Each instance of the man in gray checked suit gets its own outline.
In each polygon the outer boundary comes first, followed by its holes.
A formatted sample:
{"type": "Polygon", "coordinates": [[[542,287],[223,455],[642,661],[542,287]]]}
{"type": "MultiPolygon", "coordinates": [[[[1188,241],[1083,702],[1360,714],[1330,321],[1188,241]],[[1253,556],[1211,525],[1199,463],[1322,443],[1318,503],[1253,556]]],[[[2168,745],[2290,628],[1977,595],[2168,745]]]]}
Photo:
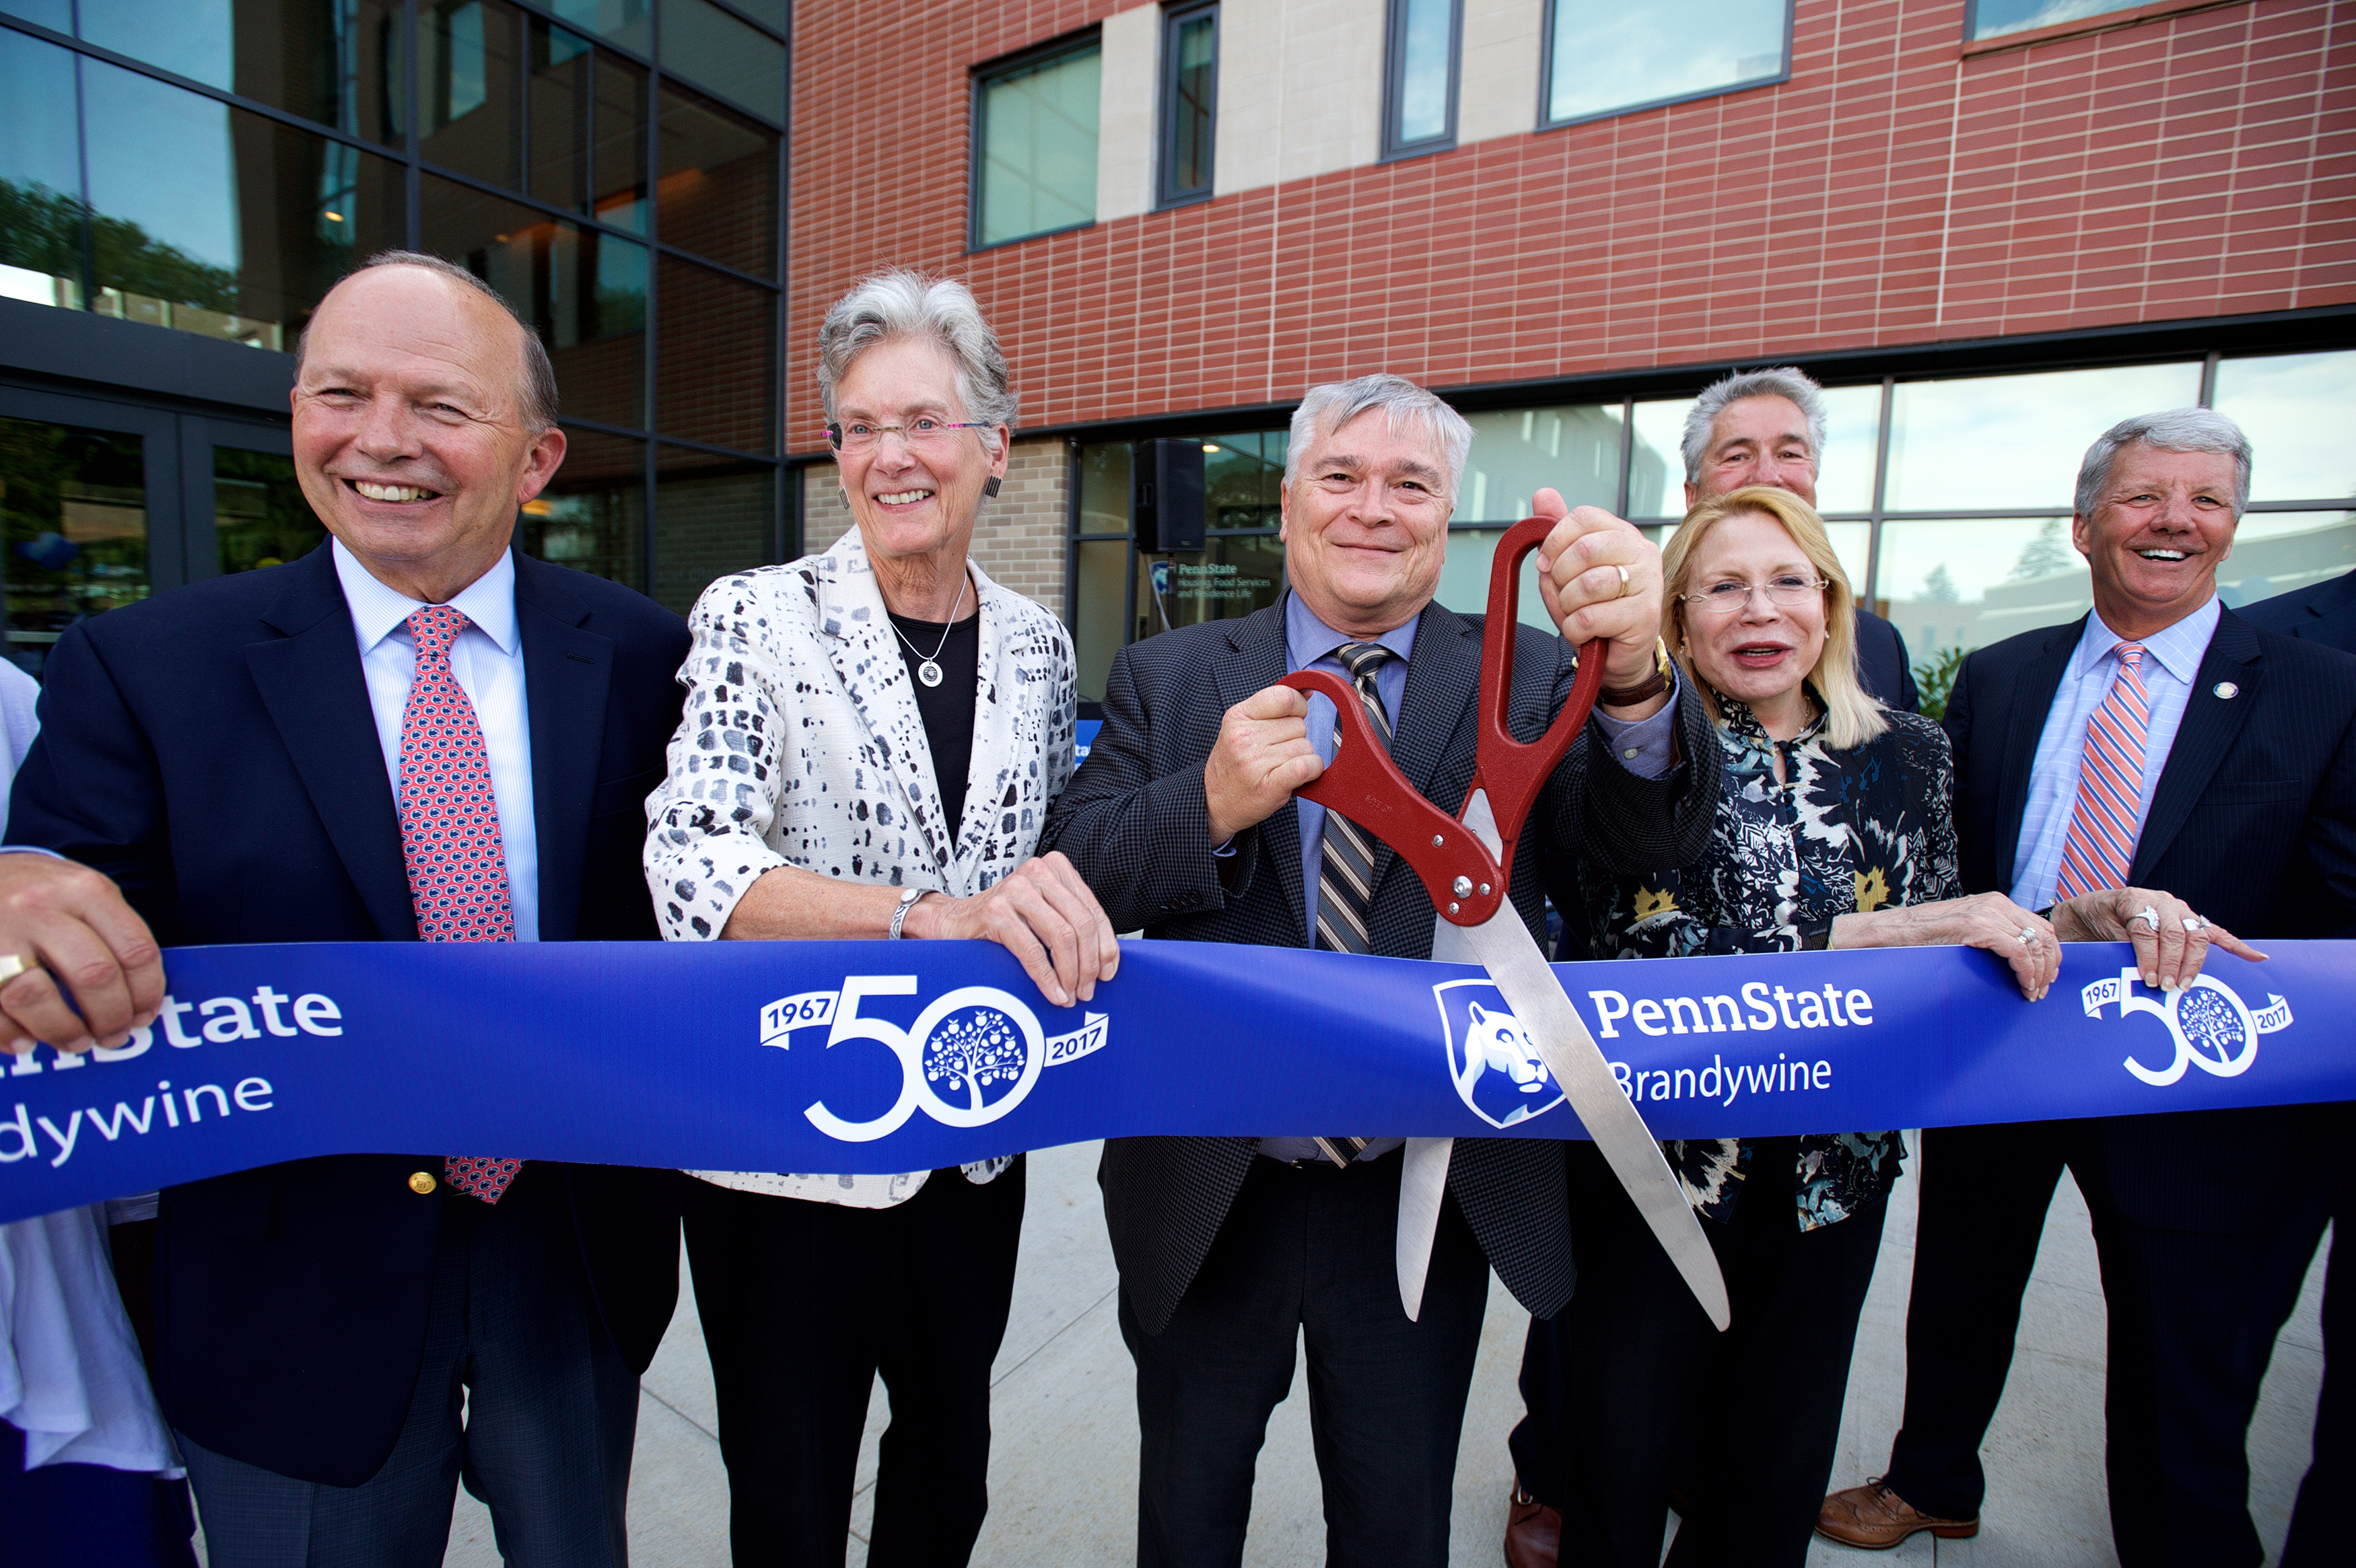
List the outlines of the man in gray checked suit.
{"type": "MultiPolygon", "coordinates": [[[[1333,708],[1274,683],[1290,671],[1322,667],[1353,680],[1403,772],[1429,799],[1453,812],[1471,782],[1483,623],[1432,603],[1472,432],[1459,414],[1411,382],[1376,376],[1310,389],[1293,420],[1283,498],[1288,590],[1283,601],[1246,618],[1179,629],[1121,651],[1110,670],[1103,726],[1086,765],[1053,808],[1041,848],[1067,855],[1120,928],[1162,937],[1430,957],[1435,915],[1420,883],[1387,848],[1291,792],[1318,777],[1332,752],[1333,708]]],[[[1120,1324],[1136,1362],[1141,1439],[1139,1562],[1157,1568],[1239,1561],[1257,1455],[1304,1334],[1332,1565],[1445,1563],[1454,1460],[1492,1267],[1534,1313],[1558,1311],[1574,1282],[1561,1144],[1544,1140],[1458,1140],[1417,1318],[1402,1307],[1393,1253],[1403,1160],[1398,1138],[1277,1136],[1110,1140],[1100,1175],[1121,1283],[1120,1324]]],[[[1627,524],[1542,490],[1535,509],[1563,519],[1540,552],[1542,594],[1565,637],[1518,625],[1511,726],[1529,740],[1558,711],[1571,684],[1574,645],[1603,637],[1610,652],[1599,714],[1538,799],[1515,859],[1512,901],[1538,937],[1546,888],[1588,856],[1621,874],[1685,863],[1701,852],[1719,797],[1718,775],[1677,760],[1716,755],[1708,719],[1658,652],[1662,581],[1657,551],[1627,524]]]]}

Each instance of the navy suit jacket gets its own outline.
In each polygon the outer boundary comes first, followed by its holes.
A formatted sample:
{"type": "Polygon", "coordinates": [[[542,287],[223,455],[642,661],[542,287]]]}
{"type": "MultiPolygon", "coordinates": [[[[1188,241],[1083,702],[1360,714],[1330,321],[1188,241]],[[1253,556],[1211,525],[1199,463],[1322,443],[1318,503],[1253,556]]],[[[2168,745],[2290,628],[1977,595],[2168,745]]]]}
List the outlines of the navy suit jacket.
{"type": "MultiPolygon", "coordinates": [[[[39,735],[15,780],[9,841],[48,848],[108,874],[166,945],[417,939],[396,814],[350,616],[327,546],[292,564],[200,582],[74,625],[47,663],[39,735]]],[[[166,1189],[157,1238],[157,1390],[168,1419],[206,1448],[301,1479],[350,1487],[378,1472],[399,1435],[421,1363],[443,1197],[412,1192],[409,1173],[440,1168],[443,1151],[306,1159],[166,1189]]],[[[543,941],[658,939],[641,863],[645,797],[659,780],[682,697],[674,678],[690,640],[680,618],[630,590],[518,554],[516,596],[526,671],[543,941]]],[[[616,1345],[642,1370],[669,1321],[677,1294],[677,1199],[667,1177],[608,1168],[552,1165],[526,1177],[565,1184],[588,1274],[616,1345]]]]}
{"type": "Polygon", "coordinates": [[[2356,571],[2346,574],[2246,606],[2236,613],[2255,626],[2356,654],[2356,571]]]}
{"type": "Polygon", "coordinates": [[[1864,690],[1888,707],[1912,712],[1919,712],[1919,692],[1903,640],[1893,623],[1861,608],[1855,613],[1858,676],[1864,690]]]}
{"type": "MultiPolygon", "coordinates": [[[[2356,658],[2258,628],[2227,609],[2207,649],[2136,847],[2130,884],[2167,891],[2245,940],[2356,936],[2356,658]]],[[[2154,1228],[2234,1233],[2265,1227],[2287,1183],[2338,1179],[2345,1155],[2329,1133],[2343,1118],[2338,1106],[2155,1114],[2110,1119],[2095,1128],[2104,1183],[2129,1221],[2154,1228]]],[[[1965,891],[2010,891],[2038,741],[2086,618],[2019,635],[1970,654],[1959,669],[1944,719],[1954,755],[1956,826],[1965,891]]]]}

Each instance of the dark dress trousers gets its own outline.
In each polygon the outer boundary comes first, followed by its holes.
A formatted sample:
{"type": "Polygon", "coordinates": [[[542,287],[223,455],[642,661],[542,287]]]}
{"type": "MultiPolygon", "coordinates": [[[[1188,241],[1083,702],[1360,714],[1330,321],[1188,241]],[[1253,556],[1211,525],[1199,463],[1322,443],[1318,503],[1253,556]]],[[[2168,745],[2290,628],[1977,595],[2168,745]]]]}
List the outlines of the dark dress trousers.
{"type": "MultiPolygon", "coordinates": [[[[393,796],[348,613],[328,546],[290,564],[205,581],[76,624],[58,642],[46,670],[41,733],[15,781],[9,841],[51,848],[110,875],[165,945],[417,939],[393,796]]],[[[409,1174],[442,1167],[444,1150],[295,1161],[166,1189],[158,1216],[155,1383],[167,1419],[207,1451],[303,1481],[354,1488],[379,1473],[400,1438],[424,1359],[446,1197],[412,1192],[409,1174]]],[[[689,641],[680,618],[630,590],[518,554],[515,593],[526,671],[542,940],[655,940],[656,923],[640,868],[644,798],[664,774],[663,749],[681,709],[675,675],[689,641]]],[[[677,1289],[678,1200],[666,1174],[536,1162],[518,1179],[572,1231],[606,1331],[632,1371],[648,1364],[671,1314],[677,1289]]]]}
{"type": "MultiPolygon", "coordinates": [[[[1915,1269],[1908,1325],[1909,1387],[1889,1482],[1913,1507],[1948,1518],[1976,1514],[1985,1485],[1976,1453],[2007,1378],[2019,1306],[2052,1190],[2064,1162],[2077,1174],[2093,1212],[2108,1307],[2107,1464],[2115,1545],[2126,1568],[2161,1563],[2258,1564],[2263,1552],[2247,1511],[2246,1432],[2276,1333],[2290,1311],[2340,1183],[2350,1119],[2340,1105],[2143,1115],[2083,1123],[1932,1130],[1925,1135],[1915,1269]]],[[[2204,656],[2137,843],[2129,884],[2165,890],[2245,939],[2345,937],[2356,933],[2356,663],[2335,652],[2259,629],[2226,610],[2204,656]]],[[[1969,892],[2009,889],[2039,739],[2084,618],[1979,649],[1961,667],[1944,717],[1955,757],[1957,827],[1963,884],[1969,892]]]]}
{"type": "MultiPolygon", "coordinates": [[[[1069,856],[1119,928],[1162,938],[1297,947],[1308,945],[1298,813],[1284,808],[1237,837],[1227,884],[1210,851],[1203,772],[1226,709],[1281,678],[1288,667],[1283,603],[1247,617],[1175,630],[1121,650],[1109,674],[1102,727],[1087,762],[1053,808],[1040,846],[1069,856]]],[[[1288,1169],[1258,1157],[1255,1137],[1111,1139],[1101,1166],[1108,1223],[1122,1281],[1123,1322],[1133,1347],[1168,1332],[1207,1340],[1215,1324],[1171,1325],[1219,1243],[1218,1289],[1205,1311],[1248,1300],[1258,1266],[1242,1243],[1273,1232],[1258,1216],[1230,1241],[1248,1177],[1266,1187],[1288,1169]]],[[[1697,859],[1706,844],[1718,800],[1719,773],[1681,764],[1665,780],[1638,779],[1582,735],[1533,809],[1513,865],[1513,906],[1539,939],[1547,886],[1574,890],[1577,856],[1630,873],[1697,859]]],[[[1482,1256],[1531,1310],[1548,1315],[1568,1300],[1575,1277],[1561,1147],[1552,1142],[1468,1138],[1455,1143],[1432,1287],[1438,1292],[1460,1223],[1472,1245],[1461,1250],[1476,1275],[1482,1256]]],[[[1452,812],[1462,803],[1473,769],[1482,622],[1433,604],[1422,611],[1395,727],[1394,760],[1425,796],[1452,812]]],[[[1429,958],[1435,912],[1419,881],[1387,846],[1376,845],[1369,929],[1376,955],[1429,958]]],[[[1572,677],[1569,651],[1558,637],[1519,626],[1510,723],[1517,736],[1534,739],[1564,701],[1572,677]]],[[[1355,1259],[1403,1332],[1387,1228],[1355,1259]]],[[[1708,719],[1688,689],[1676,718],[1683,757],[1716,757],[1708,719]]],[[[1451,1468],[1462,1399],[1421,1434],[1451,1468]]],[[[1385,1156],[1365,1172],[1335,1172],[1332,1181],[1397,1189],[1396,1159],[1385,1156]]],[[[1334,1195],[1333,1224],[1347,1232],[1382,1200],[1334,1195]]],[[[1328,1198],[1269,1186],[1266,1201],[1322,1213],[1328,1198]]],[[[1335,1322],[1363,1323],[1375,1303],[1335,1301],[1335,1322]]],[[[1347,1521],[1328,1521],[1338,1561],[1352,1561],[1347,1521]]],[[[1140,1354],[1141,1407],[1154,1399],[1159,1376],[1140,1354]]],[[[1397,1446],[1416,1443],[1416,1432],[1394,1427],[1374,1435],[1397,1446]]],[[[1332,1487],[1338,1464],[1321,1441],[1321,1465],[1332,1487]]],[[[1235,1439],[1258,1450],[1258,1428],[1235,1439]]],[[[1477,1336],[1477,1301],[1463,1331],[1477,1336]]],[[[1281,1329],[1288,1366],[1294,1329],[1281,1329]]],[[[1419,1557],[1404,1544],[1392,1562],[1419,1557]]]]}
{"type": "MultiPolygon", "coordinates": [[[[2305,1568],[2338,1560],[2348,1552],[2346,1521],[2336,1515],[2344,1499],[2356,1495],[2356,1369],[2342,1361],[2335,1373],[2332,1350],[2356,1358],[2356,1243],[2342,1244],[2356,1219],[2356,1181],[2344,1180],[2333,1211],[2334,1242],[2327,1275],[2323,1315],[2326,1373],[2315,1426],[2312,1464],[2301,1486],[2282,1561],[2283,1568],[2305,1568]]],[[[2238,613],[2255,626],[2356,655],[2356,571],[2242,608],[2238,613]]]]}

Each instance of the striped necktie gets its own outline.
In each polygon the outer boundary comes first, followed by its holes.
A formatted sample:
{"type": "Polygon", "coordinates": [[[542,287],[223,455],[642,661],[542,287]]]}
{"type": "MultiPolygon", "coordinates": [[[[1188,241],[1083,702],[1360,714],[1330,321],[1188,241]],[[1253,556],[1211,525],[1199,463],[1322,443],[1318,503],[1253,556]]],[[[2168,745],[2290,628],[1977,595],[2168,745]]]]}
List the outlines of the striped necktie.
{"type": "MultiPolygon", "coordinates": [[[[1323,816],[1315,945],[1322,950],[1365,955],[1371,951],[1369,930],[1374,860],[1373,843],[1360,827],[1329,807],[1323,816]]],[[[1380,743],[1388,750],[1394,732],[1377,688],[1377,672],[1396,655],[1380,644],[1353,642],[1342,645],[1333,654],[1348,671],[1380,743]]],[[[1318,1137],[1314,1141],[1337,1166],[1346,1167],[1370,1141],[1362,1137],[1318,1137]]]]}
{"type": "Polygon", "coordinates": [[[2147,650],[2139,644],[2123,643],[2118,645],[2119,670],[2105,698],[2089,723],[2083,756],[2075,809],[2066,836],[2056,891],[2062,900],[2127,885],[2139,831],[2139,813],[2150,705],[2139,667],[2147,650]]]}

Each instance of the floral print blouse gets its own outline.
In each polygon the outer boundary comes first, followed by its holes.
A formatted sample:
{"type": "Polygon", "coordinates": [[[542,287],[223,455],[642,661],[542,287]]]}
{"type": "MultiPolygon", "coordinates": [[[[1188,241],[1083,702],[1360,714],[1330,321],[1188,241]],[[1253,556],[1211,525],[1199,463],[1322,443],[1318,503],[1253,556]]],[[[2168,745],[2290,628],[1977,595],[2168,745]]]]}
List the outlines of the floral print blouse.
{"type": "MultiPolygon", "coordinates": [[[[1719,730],[1728,785],[1708,855],[1682,870],[1628,879],[1583,876],[1590,952],[1600,957],[1655,957],[1820,949],[1838,914],[1934,901],[1962,895],[1951,804],[1954,774],[1947,738],[1937,724],[1918,715],[1889,710],[1889,731],[1858,748],[1836,752],[1822,740],[1823,711],[1792,741],[1773,741],[1742,703],[1721,696],[1719,730]],[[1776,778],[1776,755],[1783,760],[1784,783],[1776,778]]],[[[1797,1222],[1803,1231],[1838,1221],[1886,1194],[1900,1170],[1905,1150],[1898,1131],[1808,1135],[1799,1138],[1794,1187],[1797,1222]]],[[[1730,1222],[1751,1170],[1751,1140],[1665,1140],[1663,1149],[1696,1207],[1711,1219],[1730,1222]]]]}

